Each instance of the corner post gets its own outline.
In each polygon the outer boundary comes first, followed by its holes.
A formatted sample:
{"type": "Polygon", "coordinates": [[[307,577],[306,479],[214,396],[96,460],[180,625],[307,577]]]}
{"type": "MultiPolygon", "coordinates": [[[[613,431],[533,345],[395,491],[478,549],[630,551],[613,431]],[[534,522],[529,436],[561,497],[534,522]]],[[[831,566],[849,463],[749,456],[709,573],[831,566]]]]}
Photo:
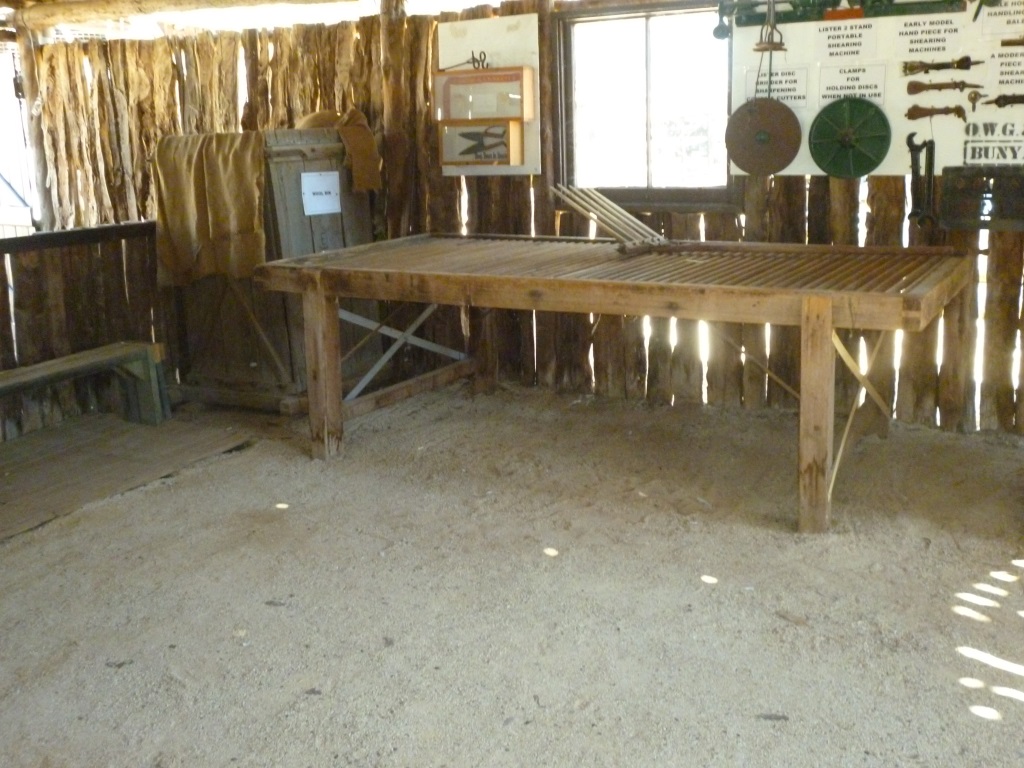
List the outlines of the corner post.
{"type": "Polygon", "coordinates": [[[313,458],[327,459],[341,454],[343,431],[342,403],[343,395],[341,368],[340,327],[337,297],[325,295],[318,273],[313,284],[307,286],[303,293],[304,343],[306,359],[308,408],[313,458]]]}

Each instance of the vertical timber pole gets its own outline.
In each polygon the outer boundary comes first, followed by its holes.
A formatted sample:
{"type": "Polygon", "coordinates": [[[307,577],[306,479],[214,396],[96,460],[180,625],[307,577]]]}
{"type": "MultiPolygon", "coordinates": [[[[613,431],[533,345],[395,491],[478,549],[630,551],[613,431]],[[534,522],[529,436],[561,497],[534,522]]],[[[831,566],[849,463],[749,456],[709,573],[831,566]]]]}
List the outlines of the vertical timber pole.
{"type": "Polygon", "coordinates": [[[314,283],[306,286],[303,295],[304,336],[307,374],[307,390],[312,456],[317,459],[329,459],[341,453],[343,430],[342,405],[343,394],[341,370],[340,327],[337,297],[325,295],[318,273],[314,283]]]}
{"type": "Polygon", "coordinates": [[[803,533],[823,532],[828,530],[830,510],[829,482],[832,466],[834,419],[835,358],[832,343],[832,302],[828,297],[810,296],[803,300],[801,332],[801,358],[798,461],[799,469],[799,515],[798,530],[803,533]]]}
{"type": "Polygon", "coordinates": [[[35,177],[34,181],[36,198],[40,208],[40,224],[43,232],[55,230],[57,217],[48,175],[41,110],[37,113],[34,107],[40,95],[40,91],[36,53],[35,33],[22,26],[16,29],[23,82],[25,100],[28,107],[28,143],[33,153],[35,177]]]}

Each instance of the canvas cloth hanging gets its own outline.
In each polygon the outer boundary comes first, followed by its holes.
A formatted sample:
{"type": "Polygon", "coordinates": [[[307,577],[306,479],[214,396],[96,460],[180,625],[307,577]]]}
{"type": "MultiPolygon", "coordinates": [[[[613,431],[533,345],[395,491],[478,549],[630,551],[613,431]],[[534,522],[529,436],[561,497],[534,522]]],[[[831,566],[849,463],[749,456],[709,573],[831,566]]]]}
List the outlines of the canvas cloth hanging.
{"type": "Polygon", "coordinates": [[[218,274],[247,279],[255,267],[265,262],[265,237],[263,221],[264,141],[260,132],[163,137],[158,142],[155,155],[157,194],[157,216],[156,239],[160,284],[186,285],[205,276],[218,274]]]}

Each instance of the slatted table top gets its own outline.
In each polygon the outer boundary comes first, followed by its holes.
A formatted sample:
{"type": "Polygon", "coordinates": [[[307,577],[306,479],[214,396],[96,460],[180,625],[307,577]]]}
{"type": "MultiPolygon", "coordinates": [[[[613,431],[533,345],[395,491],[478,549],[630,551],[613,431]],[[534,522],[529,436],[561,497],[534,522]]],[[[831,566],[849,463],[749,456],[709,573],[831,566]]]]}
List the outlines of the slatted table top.
{"type": "Polygon", "coordinates": [[[673,242],[669,251],[624,256],[612,240],[477,236],[419,235],[261,265],[256,276],[269,289],[300,292],[319,285],[329,295],[517,309],[684,317],[695,319],[799,325],[802,299],[809,295],[828,295],[832,300],[835,327],[920,330],[939,314],[945,304],[971,282],[972,260],[951,248],[866,248],[718,242],[673,242]]]}

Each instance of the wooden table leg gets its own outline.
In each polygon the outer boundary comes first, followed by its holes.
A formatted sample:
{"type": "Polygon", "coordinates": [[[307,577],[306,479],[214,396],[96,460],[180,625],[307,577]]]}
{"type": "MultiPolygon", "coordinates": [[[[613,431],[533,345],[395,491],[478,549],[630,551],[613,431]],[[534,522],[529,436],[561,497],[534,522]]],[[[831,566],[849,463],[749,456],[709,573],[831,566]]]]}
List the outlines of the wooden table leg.
{"type": "Polygon", "coordinates": [[[497,375],[497,349],[495,345],[496,330],[496,311],[488,308],[471,307],[469,311],[469,323],[468,356],[477,363],[472,382],[472,392],[476,394],[493,392],[496,387],[497,375]]]}
{"type": "Polygon", "coordinates": [[[834,424],[835,359],[832,343],[832,307],[831,298],[812,296],[803,300],[801,337],[800,382],[799,445],[798,453],[800,509],[798,527],[800,532],[823,532],[828,529],[830,509],[829,480],[831,472],[834,424]]]}
{"type": "Polygon", "coordinates": [[[340,327],[337,297],[324,295],[322,286],[310,286],[303,294],[304,342],[306,361],[308,406],[313,458],[328,459],[341,453],[343,430],[342,405],[343,395],[341,370],[340,327]]]}

